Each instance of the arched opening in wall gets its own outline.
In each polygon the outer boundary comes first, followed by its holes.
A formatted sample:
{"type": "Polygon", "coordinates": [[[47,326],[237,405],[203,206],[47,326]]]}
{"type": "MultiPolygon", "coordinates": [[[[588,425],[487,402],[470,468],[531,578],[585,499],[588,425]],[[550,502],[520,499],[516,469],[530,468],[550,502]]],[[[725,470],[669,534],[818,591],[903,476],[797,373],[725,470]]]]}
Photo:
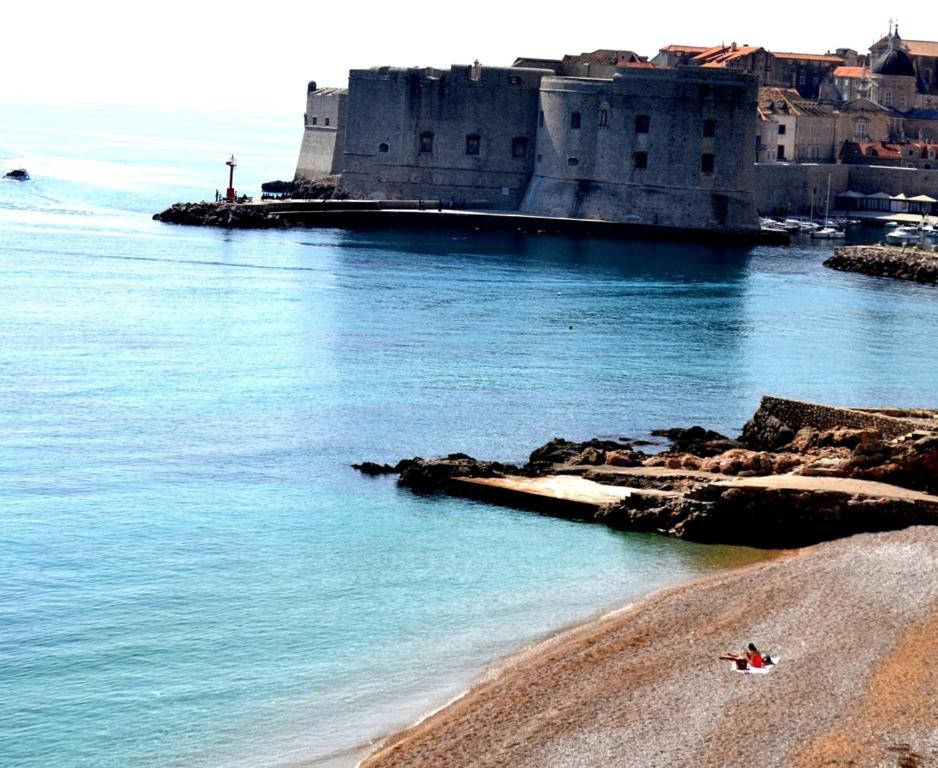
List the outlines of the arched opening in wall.
{"type": "Polygon", "coordinates": [[[580,129],[581,125],[581,112],[572,112],[570,116],[570,128],[576,130],[580,129]]]}
{"type": "Polygon", "coordinates": [[[389,151],[389,145],[386,143],[381,142],[378,146],[378,152],[381,153],[388,153],[389,151]]]}
{"type": "Polygon", "coordinates": [[[635,119],[635,134],[648,134],[650,130],[650,116],[646,115],[637,115],[635,119]]]}
{"type": "Polygon", "coordinates": [[[511,150],[511,154],[513,158],[523,158],[527,156],[528,140],[526,137],[515,137],[512,139],[511,150]]]}
{"type": "Polygon", "coordinates": [[[568,156],[567,161],[568,166],[576,166],[580,163],[579,162],[578,158],[574,157],[569,157],[568,156]]]}
{"type": "Polygon", "coordinates": [[[481,138],[478,134],[467,134],[465,142],[465,155],[474,155],[476,156],[480,154],[481,138]]]}
{"type": "Polygon", "coordinates": [[[424,154],[429,154],[433,152],[433,146],[434,134],[431,132],[422,132],[419,137],[419,153],[424,154]]]}

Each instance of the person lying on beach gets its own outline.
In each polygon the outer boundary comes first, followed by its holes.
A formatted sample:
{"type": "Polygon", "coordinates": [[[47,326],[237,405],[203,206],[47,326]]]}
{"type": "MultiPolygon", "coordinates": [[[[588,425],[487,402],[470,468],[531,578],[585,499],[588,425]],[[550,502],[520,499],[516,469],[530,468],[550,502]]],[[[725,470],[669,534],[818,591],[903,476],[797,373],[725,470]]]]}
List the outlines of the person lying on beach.
{"type": "Polygon", "coordinates": [[[769,655],[761,653],[753,643],[749,643],[747,647],[742,654],[732,653],[727,653],[720,656],[720,660],[728,660],[733,661],[737,670],[742,671],[746,671],[750,669],[761,669],[771,666],[775,663],[769,655]]]}
{"type": "Polygon", "coordinates": [[[751,667],[756,668],[761,668],[765,666],[763,656],[752,642],[750,642],[745,652],[745,657],[751,667]]]}

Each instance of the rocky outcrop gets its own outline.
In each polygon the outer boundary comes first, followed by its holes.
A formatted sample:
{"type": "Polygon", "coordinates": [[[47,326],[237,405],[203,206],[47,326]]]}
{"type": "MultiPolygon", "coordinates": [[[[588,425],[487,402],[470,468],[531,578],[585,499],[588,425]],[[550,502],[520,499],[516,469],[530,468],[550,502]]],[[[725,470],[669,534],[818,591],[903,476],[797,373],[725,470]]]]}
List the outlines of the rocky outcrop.
{"type": "Polygon", "coordinates": [[[200,203],[176,203],[164,211],[153,216],[154,220],[166,223],[229,228],[269,228],[285,226],[282,220],[262,206],[225,203],[202,202],[200,203]]]}
{"type": "Polygon", "coordinates": [[[646,457],[642,453],[635,451],[631,442],[620,440],[596,439],[580,442],[572,442],[558,436],[531,452],[528,461],[521,470],[522,474],[529,476],[538,476],[554,472],[558,465],[562,466],[603,465],[608,463],[619,466],[636,466],[646,457]]]}
{"type": "Polygon", "coordinates": [[[824,266],[837,270],[856,272],[868,275],[896,278],[928,284],[938,284],[938,254],[911,248],[876,245],[872,246],[844,246],[835,249],[835,254],[824,262],[824,266]]]}
{"type": "Polygon", "coordinates": [[[399,477],[399,484],[420,492],[430,493],[450,490],[450,481],[454,478],[478,478],[502,476],[507,473],[518,473],[517,467],[496,462],[481,461],[465,454],[455,453],[440,459],[428,460],[418,457],[404,462],[404,468],[399,477]]]}
{"type": "Polygon", "coordinates": [[[671,441],[672,444],[666,454],[691,454],[698,457],[710,457],[718,455],[732,449],[740,447],[740,443],[714,431],[696,425],[689,428],[676,428],[657,430],[652,430],[652,435],[664,437],[671,441]]]}
{"type": "Polygon", "coordinates": [[[598,440],[577,442],[556,438],[532,452],[528,463],[519,468],[455,453],[433,462],[418,458],[394,466],[366,463],[357,467],[368,474],[399,471],[401,484],[422,492],[450,492],[596,522],[627,530],[656,531],[681,538],[764,547],[795,547],[864,531],[883,531],[915,524],[938,524],[938,417],[933,410],[845,409],[766,397],[745,428],[739,442],[700,427],[655,431],[673,442],[668,450],[651,456],[635,449],[633,440],[598,440]],[[594,487],[577,497],[560,488],[559,479],[578,474],[586,481],[634,489],[626,493],[596,495],[594,487]],[[460,478],[503,478],[497,482],[477,483],[453,482],[460,478]],[[522,478],[545,478],[546,493],[529,488],[536,484],[522,478]],[[887,486],[865,484],[857,481],[876,481],[887,486]],[[620,500],[601,507],[613,495],[620,500]]]}

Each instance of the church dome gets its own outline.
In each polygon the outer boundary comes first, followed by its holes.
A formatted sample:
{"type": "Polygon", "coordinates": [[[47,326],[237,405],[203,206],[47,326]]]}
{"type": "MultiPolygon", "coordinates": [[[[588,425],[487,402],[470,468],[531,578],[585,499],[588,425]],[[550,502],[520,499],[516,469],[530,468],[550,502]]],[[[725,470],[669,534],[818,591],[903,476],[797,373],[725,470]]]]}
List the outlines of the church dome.
{"type": "Polygon", "coordinates": [[[915,77],[916,73],[911,59],[905,52],[898,48],[890,47],[877,61],[873,63],[872,72],[875,75],[890,76],[906,76],[915,77]]]}

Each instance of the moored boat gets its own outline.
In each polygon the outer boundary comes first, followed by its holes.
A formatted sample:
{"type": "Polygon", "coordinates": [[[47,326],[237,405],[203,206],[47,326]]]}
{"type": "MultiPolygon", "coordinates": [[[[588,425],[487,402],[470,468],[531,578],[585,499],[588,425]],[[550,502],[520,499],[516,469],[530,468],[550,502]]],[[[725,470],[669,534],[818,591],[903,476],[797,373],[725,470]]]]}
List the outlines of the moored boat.
{"type": "Polygon", "coordinates": [[[6,173],[4,177],[10,179],[23,181],[31,179],[28,173],[25,169],[15,169],[6,173]]]}

